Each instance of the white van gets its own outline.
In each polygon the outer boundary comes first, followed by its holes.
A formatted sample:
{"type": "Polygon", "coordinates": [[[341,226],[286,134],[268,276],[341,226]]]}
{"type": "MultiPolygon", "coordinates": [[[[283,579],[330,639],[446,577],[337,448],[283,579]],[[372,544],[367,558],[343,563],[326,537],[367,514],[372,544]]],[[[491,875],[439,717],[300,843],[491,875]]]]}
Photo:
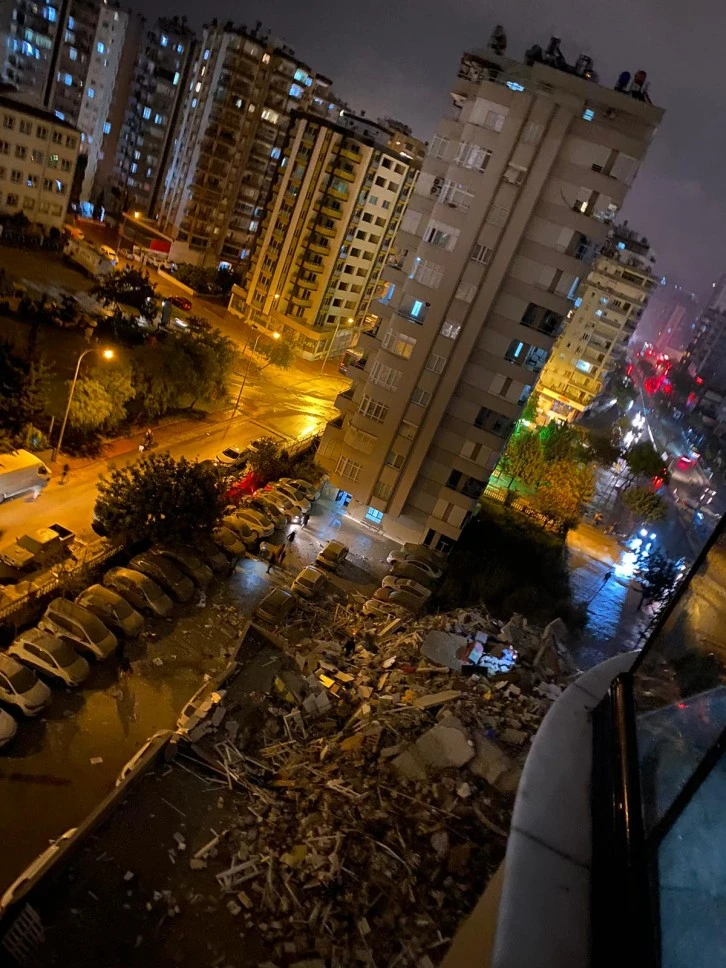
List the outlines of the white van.
{"type": "Polygon", "coordinates": [[[0,503],[8,499],[30,491],[46,487],[51,477],[51,471],[41,460],[26,450],[20,449],[8,454],[0,454],[0,503]]]}

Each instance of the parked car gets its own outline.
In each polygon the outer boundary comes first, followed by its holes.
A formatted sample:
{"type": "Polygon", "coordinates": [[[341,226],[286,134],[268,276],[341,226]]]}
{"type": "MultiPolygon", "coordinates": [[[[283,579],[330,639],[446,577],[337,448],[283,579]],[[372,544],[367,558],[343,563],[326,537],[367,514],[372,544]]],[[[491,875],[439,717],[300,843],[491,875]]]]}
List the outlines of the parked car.
{"type": "Polygon", "coordinates": [[[398,617],[404,617],[410,614],[402,606],[386,601],[382,601],[372,598],[364,603],[362,607],[362,614],[382,620],[386,620],[398,617]]]}
{"type": "Polygon", "coordinates": [[[392,575],[388,575],[383,578],[382,587],[387,588],[403,590],[422,599],[422,601],[426,601],[431,595],[431,590],[415,580],[404,577],[392,575]]]}
{"type": "Polygon", "coordinates": [[[302,513],[299,507],[283,494],[273,490],[266,490],[263,492],[265,500],[269,501],[278,509],[281,514],[284,514],[289,522],[294,523],[299,522],[302,513]]]}
{"type": "Polygon", "coordinates": [[[396,605],[400,605],[412,612],[418,612],[424,603],[424,600],[418,596],[413,595],[407,591],[396,589],[392,589],[385,587],[381,587],[374,592],[373,596],[376,600],[390,603],[396,605]]]}
{"type": "Polygon", "coordinates": [[[282,528],[286,526],[288,520],[286,515],[274,505],[272,501],[259,495],[254,495],[243,500],[240,507],[249,508],[259,511],[272,522],[275,528],[282,528]]]}
{"type": "Polygon", "coordinates": [[[404,554],[397,551],[388,554],[387,561],[393,563],[394,567],[391,572],[395,573],[395,567],[407,565],[417,568],[421,572],[433,579],[438,579],[443,573],[443,569],[422,558],[404,554]]]}
{"type": "Polygon", "coordinates": [[[421,543],[405,542],[402,546],[403,553],[428,561],[434,566],[443,569],[445,568],[447,559],[445,555],[431,548],[427,545],[421,543]]]}
{"type": "Polygon", "coordinates": [[[172,305],[186,312],[191,312],[192,308],[192,302],[187,296],[173,295],[169,299],[172,305]]]}
{"type": "Polygon", "coordinates": [[[284,620],[294,607],[296,601],[294,596],[289,588],[277,587],[268,593],[262,600],[255,610],[254,614],[255,618],[277,625],[284,620]]]}
{"type": "Polygon", "coordinates": [[[241,520],[245,521],[253,531],[257,531],[261,538],[267,538],[273,534],[275,527],[271,520],[260,512],[248,507],[243,507],[236,511],[235,516],[241,520]]]}
{"type": "Polygon", "coordinates": [[[9,655],[0,652],[0,701],[13,706],[20,710],[25,716],[35,716],[48,706],[51,700],[51,690],[46,684],[42,682],[32,670],[9,655]]]}
{"type": "Polygon", "coordinates": [[[60,679],[68,686],[79,686],[89,675],[90,667],[87,661],[76,653],[67,642],[48,632],[33,628],[18,635],[8,649],[8,654],[38,671],[43,672],[60,679]]]}
{"type": "Polygon", "coordinates": [[[280,479],[280,483],[288,484],[302,492],[309,501],[314,502],[320,495],[322,489],[302,479],[295,479],[284,477],[280,479]]]}
{"type": "Polygon", "coordinates": [[[275,500],[288,501],[288,512],[291,518],[291,521],[300,520],[309,503],[305,500],[301,501],[285,491],[280,489],[277,485],[270,485],[270,490],[264,493],[273,495],[275,500]]]}
{"type": "Polygon", "coordinates": [[[298,505],[303,513],[309,512],[311,508],[311,503],[305,495],[303,491],[289,484],[278,482],[271,486],[277,491],[287,496],[294,504],[298,505]]]}
{"type": "Polygon", "coordinates": [[[238,534],[225,526],[221,526],[213,530],[213,538],[215,543],[226,552],[231,555],[237,557],[243,556],[246,550],[246,546],[238,534]]]}
{"type": "Polygon", "coordinates": [[[226,448],[217,454],[215,460],[218,465],[229,468],[239,468],[244,466],[247,461],[248,448],[242,448],[238,446],[231,446],[226,448]]]}
{"type": "Polygon", "coordinates": [[[194,585],[190,578],[184,575],[169,559],[155,551],[147,551],[134,557],[130,562],[130,566],[152,579],[166,592],[171,594],[176,601],[183,602],[187,601],[194,595],[194,585]]]}
{"type": "Polygon", "coordinates": [[[216,541],[210,538],[196,538],[195,546],[215,573],[225,574],[229,572],[230,566],[230,560],[216,541]]]}
{"type": "Polygon", "coordinates": [[[152,550],[167,559],[199,586],[205,588],[213,579],[213,570],[193,553],[185,549],[178,549],[166,547],[159,547],[152,550]]]}
{"type": "Polygon", "coordinates": [[[5,746],[15,735],[17,731],[17,722],[9,713],[4,710],[0,709],[0,747],[5,746]]]}
{"type": "Polygon", "coordinates": [[[227,529],[230,530],[240,538],[246,547],[250,547],[258,541],[260,537],[259,531],[252,527],[249,522],[235,514],[227,514],[222,520],[222,526],[227,529]]]}
{"type": "Polygon", "coordinates": [[[123,567],[117,567],[109,570],[103,577],[103,584],[124,597],[134,607],[143,613],[163,617],[168,616],[172,610],[173,604],[171,600],[151,578],[139,571],[123,567]]]}
{"type": "Polygon", "coordinates": [[[115,652],[118,643],[116,637],[104,624],[98,616],[81,605],[58,597],[50,603],[38,624],[38,629],[45,630],[66,640],[78,651],[91,654],[98,659],[105,659],[115,652]]]}
{"type": "Polygon", "coordinates": [[[316,558],[316,564],[333,571],[335,571],[340,563],[347,557],[349,549],[339,541],[332,540],[320,551],[316,558]]]}
{"type": "Polygon", "coordinates": [[[122,596],[100,584],[94,584],[79,594],[75,599],[76,603],[82,606],[97,616],[110,628],[130,638],[136,637],[141,631],[145,621],[142,615],[131,606],[122,596]]]}
{"type": "Polygon", "coordinates": [[[325,585],[327,580],[325,573],[319,569],[311,565],[307,565],[300,571],[291,584],[291,590],[306,598],[313,598],[320,592],[325,585]]]}
{"type": "Polygon", "coordinates": [[[423,562],[407,561],[395,563],[392,567],[390,573],[394,577],[414,580],[425,587],[430,588],[437,580],[428,567],[423,562]]]}

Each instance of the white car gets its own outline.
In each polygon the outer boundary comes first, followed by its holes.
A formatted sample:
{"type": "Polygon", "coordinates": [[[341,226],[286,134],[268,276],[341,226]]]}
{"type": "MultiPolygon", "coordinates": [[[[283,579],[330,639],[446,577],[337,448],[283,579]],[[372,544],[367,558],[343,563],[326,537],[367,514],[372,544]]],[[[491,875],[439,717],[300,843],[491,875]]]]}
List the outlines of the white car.
{"type": "Polygon", "coordinates": [[[260,537],[266,538],[273,534],[275,527],[271,521],[260,512],[248,507],[244,507],[237,510],[234,516],[244,521],[255,531],[257,531],[260,537]]]}
{"type": "Polygon", "coordinates": [[[0,747],[6,745],[15,735],[17,731],[17,723],[11,715],[5,711],[0,709],[0,747]]]}
{"type": "Polygon", "coordinates": [[[362,613],[368,616],[384,620],[400,617],[406,617],[411,614],[400,606],[389,602],[382,602],[375,599],[370,599],[363,604],[362,609],[362,613]]]}
{"type": "Polygon", "coordinates": [[[49,632],[66,640],[79,652],[88,653],[103,661],[115,652],[118,644],[117,638],[93,612],[74,602],[59,598],[49,604],[43,616],[38,623],[38,628],[49,632]]]}
{"type": "Polygon", "coordinates": [[[280,483],[287,484],[302,492],[309,501],[314,502],[319,497],[321,492],[319,488],[302,479],[293,479],[284,477],[280,479],[280,483]]]}
{"type": "Polygon", "coordinates": [[[349,549],[339,541],[332,540],[320,551],[316,558],[316,564],[329,569],[335,571],[340,563],[347,557],[349,549]]]}
{"type": "Polygon", "coordinates": [[[275,490],[289,497],[292,502],[300,507],[303,513],[309,512],[311,507],[311,503],[307,498],[302,490],[282,482],[278,482],[272,486],[275,490]]]}
{"type": "Polygon", "coordinates": [[[443,573],[443,569],[423,558],[393,550],[387,557],[387,561],[394,565],[394,574],[396,567],[410,566],[418,569],[433,579],[438,579],[443,573]]]}
{"type": "Polygon", "coordinates": [[[17,708],[26,716],[35,716],[48,706],[51,700],[51,689],[39,679],[32,670],[5,653],[0,653],[0,700],[17,708]]]}
{"type": "Polygon", "coordinates": [[[300,571],[291,584],[292,591],[306,598],[313,598],[321,591],[327,581],[325,573],[312,565],[308,565],[300,571]]]}
{"type": "Polygon", "coordinates": [[[243,556],[246,550],[246,546],[237,533],[231,530],[227,527],[221,526],[213,530],[213,540],[218,546],[231,555],[238,557],[243,556]]]}
{"type": "Polygon", "coordinates": [[[309,509],[309,503],[305,500],[299,500],[292,494],[282,489],[278,485],[270,486],[270,491],[265,490],[265,494],[274,495],[275,499],[283,500],[288,502],[289,514],[300,519],[305,512],[309,509]]]}
{"type": "Polygon", "coordinates": [[[265,499],[271,502],[281,513],[285,515],[286,519],[292,523],[299,522],[302,512],[296,504],[282,493],[272,490],[265,490],[263,493],[265,499]]]}
{"type": "Polygon", "coordinates": [[[391,575],[386,575],[382,581],[382,587],[387,588],[403,590],[419,597],[424,601],[430,597],[432,591],[413,579],[391,575]]]}
{"type": "Polygon", "coordinates": [[[233,469],[243,467],[247,460],[248,447],[231,446],[226,448],[216,455],[215,460],[219,465],[233,469]]]}
{"type": "Polygon", "coordinates": [[[246,546],[250,546],[259,540],[260,535],[258,530],[254,528],[249,522],[235,514],[231,514],[225,516],[222,520],[222,526],[239,537],[246,546]]]}
{"type": "Polygon", "coordinates": [[[18,635],[7,651],[9,655],[39,671],[44,672],[58,678],[69,686],[79,686],[88,676],[91,669],[87,660],[77,654],[68,643],[47,632],[35,628],[18,635]]]}
{"type": "Polygon", "coordinates": [[[381,602],[389,602],[395,605],[400,605],[412,612],[418,612],[424,604],[425,600],[419,596],[413,595],[408,590],[392,589],[388,587],[381,587],[374,592],[373,598],[381,602]]]}
{"type": "Polygon", "coordinates": [[[261,496],[261,494],[256,494],[243,500],[240,505],[240,509],[249,509],[259,512],[267,518],[277,528],[281,528],[285,527],[288,521],[287,515],[274,505],[272,501],[261,496]]]}

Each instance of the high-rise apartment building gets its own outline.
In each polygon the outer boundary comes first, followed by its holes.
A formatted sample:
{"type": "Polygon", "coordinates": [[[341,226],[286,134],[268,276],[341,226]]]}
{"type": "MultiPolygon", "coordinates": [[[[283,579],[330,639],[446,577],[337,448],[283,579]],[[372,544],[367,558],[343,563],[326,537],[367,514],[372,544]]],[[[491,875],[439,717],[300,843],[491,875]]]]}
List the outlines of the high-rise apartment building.
{"type": "Polygon", "coordinates": [[[687,359],[709,389],[719,392],[726,392],[726,273],[713,286],[708,302],[697,320],[695,334],[687,352],[687,359]]]}
{"type": "MultiPolygon", "coordinates": [[[[615,227],[600,250],[590,271],[577,290],[574,304],[537,383],[539,394],[539,409],[546,419],[574,420],[587,408],[603,387],[605,377],[622,358],[651,295],[659,283],[652,270],[656,258],[651,253],[648,241],[624,226],[615,227]]],[[[527,349],[526,343],[520,342],[509,353],[512,360],[518,360],[527,349]]]]}
{"type": "Polygon", "coordinates": [[[194,54],[195,37],[182,18],[161,18],[145,31],[136,56],[123,125],[118,139],[112,180],[120,192],[124,208],[139,210],[148,215],[154,215],[158,202],[180,112],[188,86],[188,75],[194,54]]]}
{"type": "Polygon", "coordinates": [[[69,202],[71,185],[79,150],[80,134],[73,126],[59,119],[52,113],[10,97],[0,95],[0,213],[7,214],[22,213],[30,220],[48,228],[60,228],[63,224],[69,202]]]}
{"type": "Polygon", "coordinates": [[[52,0],[46,3],[30,3],[25,0],[4,0],[0,22],[4,43],[0,75],[16,87],[20,97],[49,110],[81,131],[81,155],[85,157],[82,196],[90,194],[100,156],[104,133],[126,40],[127,29],[132,15],[106,0],[52,0]]]}
{"type": "MultiPolygon", "coordinates": [[[[344,111],[335,121],[307,113],[295,114],[289,136],[280,150],[277,177],[259,240],[253,252],[245,287],[233,287],[229,311],[250,319],[264,327],[293,334],[305,359],[324,359],[355,344],[366,319],[386,259],[416,179],[420,163],[394,146],[402,133],[344,111]]],[[[414,139],[408,135],[413,154],[417,153],[414,139]]]]}
{"type": "Polygon", "coordinates": [[[312,74],[290,48],[278,45],[259,30],[213,23],[204,28],[192,69],[159,211],[159,228],[174,239],[170,258],[203,266],[246,263],[257,236],[276,166],[270,163],[280,154],[294,108],[304,108],[331,114],[340,109],[330,98],[330,80],[312,74]]]}
{"type": "Polygon", "coordinates": [[[342,417],[326,430],[318,455],[337,486],[351,494],[350,512],[381,523],[392,536],[416,538],[441,549],[451,545],[467,521],[537,378],[527,363],[548,356],[596,247],[604,242],[662,115],[638,87],[630,93],[622,75],[615,91],[593,81],[590,58],[581,58],[576,70],[546,53],[532,47],[525,65],[489,50],[464,55],[453,92],[453,112],[440,122],[395,245],[401,268],[385,267],[389,288],[376,311],[381,318],[376,330],[361,335],[365,366],[355,371],[353,387],[337,398],[342,417]],[[513,360],[513,349],[522,343],[528,347],[513,360]],[[384,366],[390,371],[384,384],[377,375],[384,366]]]}

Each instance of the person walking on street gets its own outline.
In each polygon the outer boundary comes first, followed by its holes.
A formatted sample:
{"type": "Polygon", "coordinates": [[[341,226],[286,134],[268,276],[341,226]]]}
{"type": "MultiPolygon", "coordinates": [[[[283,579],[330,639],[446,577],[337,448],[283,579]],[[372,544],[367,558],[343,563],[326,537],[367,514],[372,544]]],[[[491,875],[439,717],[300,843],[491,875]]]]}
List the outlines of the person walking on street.
{"type": "Polygon", "coordinates": [[[286,540],[288,548],[292,548],[291,547],[295,539],[296,533],[293,529],[287,537],[286,540]]]}
{"type": "Polygon", "coordinates": [[[70,465],[67,463],[65,463],[62,468],[61,478],[60,476],[59,484],[64,485],[66,482],[68,475],[70,471],[70,465]]]}
{"type": "Polygon", "coordinates": [[[270,574],[269,573],[272,567],[278,564],[279,560],[279,556],[281,552],[281,549],[277,547],[270,547],[270,553],[266,573],[270,574]]]}
{"type": "Polygon", "coordinates": [[[309,521],[310,516],[309,512],[304,512],[302,518],[302,528],[306,528],[309,521]]]}

